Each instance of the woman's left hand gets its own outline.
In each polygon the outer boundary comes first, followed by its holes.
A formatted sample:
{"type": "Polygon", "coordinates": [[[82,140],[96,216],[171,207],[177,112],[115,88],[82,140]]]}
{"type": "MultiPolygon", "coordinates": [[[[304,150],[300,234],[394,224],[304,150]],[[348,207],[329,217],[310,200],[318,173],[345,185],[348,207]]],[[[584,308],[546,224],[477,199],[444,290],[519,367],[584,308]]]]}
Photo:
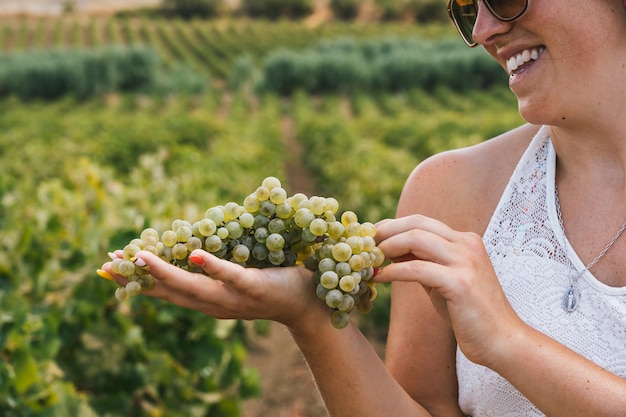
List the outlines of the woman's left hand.
{"type": "Polygon", "coordinates": [[[506,299],[480,236],[474,233],[455,231],[440,221],[420,215],[411,215],[406,217],[378,222],[376,238],[379,247],[392,262],[381,270],[374,279],[379,282],[406,281],[418,282],[425,287],[436,310],[453,328],[458,344],[469,359],[481,364],[488,359],[490,350],[497,348],[497,342],[522,323],[506,299]]]}

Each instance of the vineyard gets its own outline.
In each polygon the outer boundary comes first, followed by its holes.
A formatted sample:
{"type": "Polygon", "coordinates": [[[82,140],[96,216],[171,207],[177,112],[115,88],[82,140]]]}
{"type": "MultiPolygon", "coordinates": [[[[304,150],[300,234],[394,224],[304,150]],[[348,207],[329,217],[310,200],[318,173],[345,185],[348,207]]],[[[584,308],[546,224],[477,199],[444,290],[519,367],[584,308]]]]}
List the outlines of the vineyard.
{"type": "MultiPolygon", "coordinates": [[[[354,210],[362,219],[374,222],[392,216],[405,179],[417,163],[436,152],[477,143],[521,123],[514,98],[505,86],[462,93],[441,85],[430,91],[410,89],[396,93],[313,94],[299,90],[288,96],[227,88],[225,82],[242,54],[258,61],[279,47],[302,49],[320,40],[346,36],[371,39],[387,36],[447,37],[451,28],[396,25],[361,26],[347,23],[307,28],[303,24],[242,21],[183,21],[68,18],[0,21],[0,51],[9,52],[68,46],[92,47],[113,44],[146,44],[155,47],[167,66],[183,61],[210,77],[214,84],[204,93],[155,96],[140,94],[108,94],[84,101],[69,97],[53,101],[26,101],[13,97],[0,100],[0,364],[0,414],[4,416],[147,416],[191,416],[234,417],[240,415],[246,399],[265,394],[258,372],[244,364],[251,334],[267,332],[267,324],[220,321],[141,296],[120,305],[112,295],[114,284],[98,278],[93,271],[106,261],[106,252],[126,243],[148,225],[163,230],[175,218],[199,220],[207,207],[243,199],[266,175],[280,177],[288,191],[334,196],[344,209],[354,210]]],[[[359,324],[371,337],[384,335],[388,316],[388,293],[384,286],[371,314],[360,317],[359,324]]]]}
{"type": "Polygon", "coordinates": [[[282,22],[225,20],[210,21],[198,20],[193,21],[131,18],[122,19],[90,17],[86,18],[69,17],[56,19],[34,19],[0,20],[0,51],[5,52],[63,47],[82,47],[93,48],[105,45],[152,45],[167,66],[182,61],[218,80],[227,79],[234,63],[243,55],[258,60],[277,47],[301,49],[321,40],[347,36],[363,39],[372,39],[387,36],[435,36],[454,35],[450,27],[438,25],[426,26],[387,24],[363,25],[356,23],[337,23],[311,27],[286,21],[282,22]]]}

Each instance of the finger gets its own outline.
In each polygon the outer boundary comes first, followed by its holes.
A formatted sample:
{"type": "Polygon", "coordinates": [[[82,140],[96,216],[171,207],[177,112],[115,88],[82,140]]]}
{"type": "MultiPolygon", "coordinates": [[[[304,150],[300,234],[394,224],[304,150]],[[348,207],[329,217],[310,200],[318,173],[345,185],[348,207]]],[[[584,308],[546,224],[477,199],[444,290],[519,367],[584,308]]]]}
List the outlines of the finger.
{"type": "Polygon", "coordinates": [[[433,289],[439,289],[446,285],[451,285],[450,280],[445,279],[447,270],[447,267],[432,262],[421,260],[406,261],[408,262],[394,263],[386,266],[379,271],[372,279],[379,283],[396,281],[405,282],[418,282],[426,288],[433,289]]]}
{"type": "Polygon", "coordinates": [[[440,235],[423,229],[418,229],[412,228],[393,235],[392,235],[379,243],[378,246],[385,256],[395,262],[403,262],[418,259],[426,260],[444,264],[450,263],[454,258],[453,253],[455,249],[451,242],[440,235]]]}
{"type": "Polygon", "coordinates": [[[375,237],[376,241],[380,243],[390,237],[407,231],[413,229],[420,229],[440,236],[451,241],[454,237],[455,231],[445,224],[435,219],[417,214],[390,220],[385,220],[378,223],[375,237]]]}

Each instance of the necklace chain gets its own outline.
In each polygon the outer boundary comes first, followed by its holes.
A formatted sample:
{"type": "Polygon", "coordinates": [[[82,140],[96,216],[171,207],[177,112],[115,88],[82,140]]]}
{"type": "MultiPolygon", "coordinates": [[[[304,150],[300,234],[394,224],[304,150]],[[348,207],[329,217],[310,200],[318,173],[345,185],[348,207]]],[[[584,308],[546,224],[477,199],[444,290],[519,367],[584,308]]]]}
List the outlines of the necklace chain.
{"type": "MultiPolygon", "coordinates": [[[[626,221],[605,247],[590,263],[586,265],[584,269],[573,276],[570,269],[570,285],[563,298],[563,308],[568,312],[574,311],[578,306],[578,302],[580,297],[580,293],[577,287],[577,282],[579,278],[602,258],[610,249],[620,237],[626,229],[626,221]]],[[[563,235],[564,244],[567,245],[567,243],[560,205],[558,190],[555,183],[555,200],[556,210],[560,227],[563,235]]]]}

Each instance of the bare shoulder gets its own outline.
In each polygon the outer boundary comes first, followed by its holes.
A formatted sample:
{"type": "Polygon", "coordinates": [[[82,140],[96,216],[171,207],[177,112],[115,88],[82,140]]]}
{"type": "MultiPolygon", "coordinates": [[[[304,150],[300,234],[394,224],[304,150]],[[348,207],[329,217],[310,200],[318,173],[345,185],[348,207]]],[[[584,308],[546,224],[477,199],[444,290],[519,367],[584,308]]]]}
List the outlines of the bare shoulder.
{"type": "Polygon", "coordinates": [[[520,158],[539,128],[535,125],[526,124],[476,145],[444,152],[433,156],[419,164],[411,174],[406,183],[398,207],[398,216],[420,213],[443,221],[455,229],[483,233],[505,187],[520,158]]]}

